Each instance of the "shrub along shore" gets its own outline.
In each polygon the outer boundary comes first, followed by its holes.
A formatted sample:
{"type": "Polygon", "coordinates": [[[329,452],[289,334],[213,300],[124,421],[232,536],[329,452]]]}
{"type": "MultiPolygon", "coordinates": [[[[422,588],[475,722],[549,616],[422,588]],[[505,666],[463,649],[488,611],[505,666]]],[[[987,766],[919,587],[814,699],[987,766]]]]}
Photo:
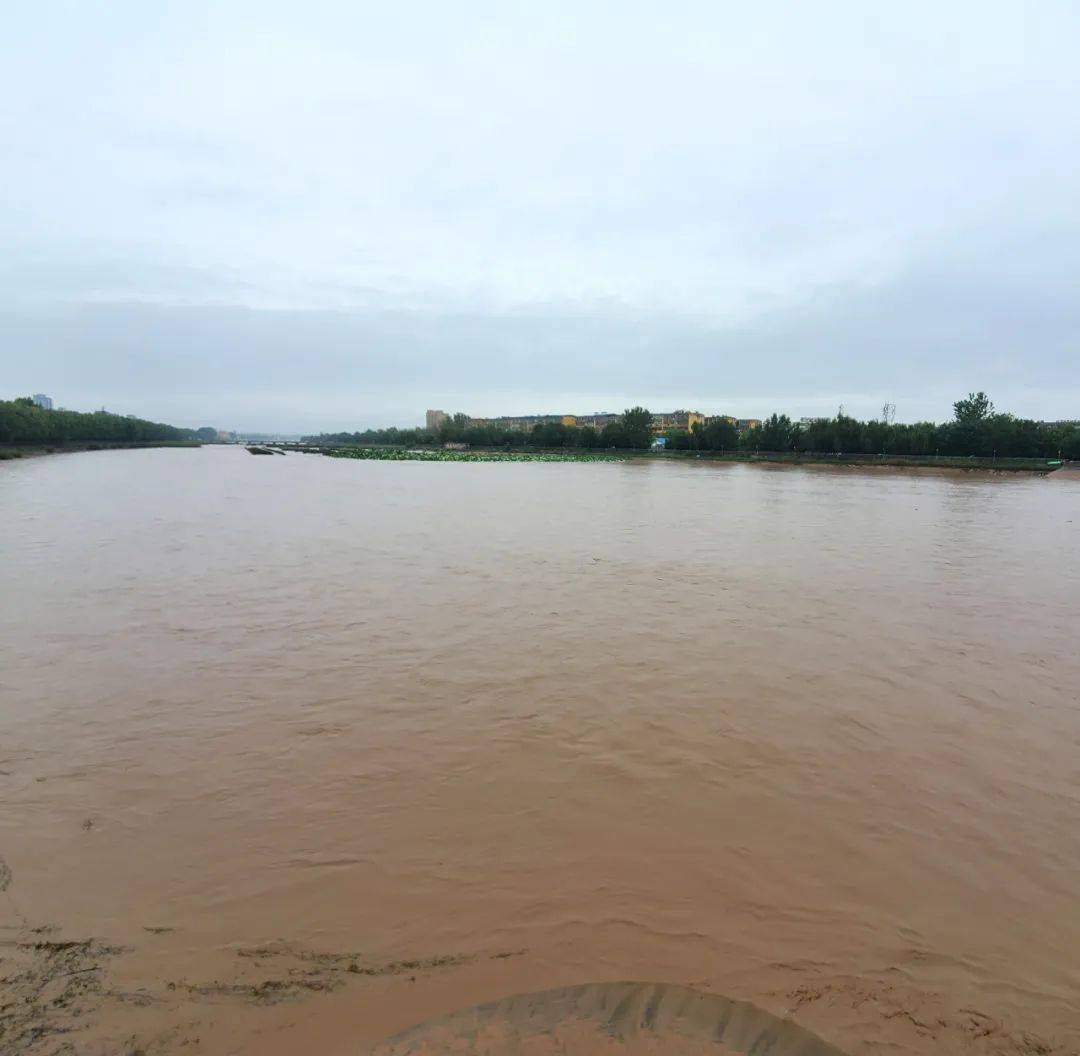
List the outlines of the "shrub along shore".
{"type": "Polygon", "coordinates": [[[170,447],[197,448],[202,446],[202,442],[197,440],[179,440],[173,441],[163,440],[157,441],[117,442],[101,441],[66,442],[47,445],[22,443],[12,446],[0,447],[0,461],[33,457],[50,454],[95,451],[170,447]]]}

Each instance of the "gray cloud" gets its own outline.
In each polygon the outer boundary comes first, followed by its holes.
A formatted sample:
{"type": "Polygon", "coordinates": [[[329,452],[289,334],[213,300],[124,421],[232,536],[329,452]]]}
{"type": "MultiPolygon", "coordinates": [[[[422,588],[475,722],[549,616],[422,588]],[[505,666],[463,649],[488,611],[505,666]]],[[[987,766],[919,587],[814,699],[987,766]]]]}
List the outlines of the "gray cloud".
{"type": "Polygon", "coordinates": [[[199,5],[27,5],[14,12],[0,58],[0,129],[7,151],[0,273],[0,347],[5,395],[48,390],[69,407],[101,405],[185,422],[249,428],[316,429],[416,421],[427,404],[487,412],[612,407],[633,399],[742,413],[848,411],[874,413],[890,398],[904,418],[945,415],[956,394],[980,386],[1017,413],[1053,417],[1076,414],[1080,210],[1072,183],[1080,156],[1080,86],[1072,53],[1080,16],[1072,3],[911,4],[882,14],[857,3],[665,6],[555,3],[528,10],[499,5],[276,3],[237,2],[199,5]]]}

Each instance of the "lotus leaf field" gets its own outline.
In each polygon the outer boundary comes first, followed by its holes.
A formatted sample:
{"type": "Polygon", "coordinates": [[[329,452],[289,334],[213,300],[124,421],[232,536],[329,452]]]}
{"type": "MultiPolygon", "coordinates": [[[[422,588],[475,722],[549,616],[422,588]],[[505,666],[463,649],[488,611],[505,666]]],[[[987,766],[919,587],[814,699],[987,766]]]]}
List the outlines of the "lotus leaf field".
{"type": "Polygon", "coordinates": [[[563,462],[586,461],[621,461],[618,456],[576,453],[528,453],[524,452],[472,451],[435,449],[373,448],[344,447],[328,449],[322,452],[330,457],[373,460],[406,461],[481,462],[563,462]]]}

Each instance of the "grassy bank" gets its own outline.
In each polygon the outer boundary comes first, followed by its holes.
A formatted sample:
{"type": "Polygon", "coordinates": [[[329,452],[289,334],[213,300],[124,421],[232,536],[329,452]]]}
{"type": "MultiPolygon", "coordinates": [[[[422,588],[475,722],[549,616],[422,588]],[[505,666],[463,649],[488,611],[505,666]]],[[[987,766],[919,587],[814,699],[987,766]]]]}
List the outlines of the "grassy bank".
{"type": "Polygon", "coordinates": [[[694,459],[729,462],[790,464],[795,465],[836,465],[858,467],[948,468],[952,469],[1047,473],[1059,467],[1061,463],[1043,458],[985,458],[974,456],[921,456],[777,452],[746,452],[728,453],[687,451],[658,453],[648,456],[665,459],[694,459]]]}
{"type": "Polygon", "coordinates": [[[104,450],[170,447],[186,447],[197,448],[202,446],[201,442],[189,440],[169,441],[121,442],[105,441],[91,441],[45,444],[30,443],[6,444],[0,448],[0,461],[51,454],[104,450]]]}
{"type": "Polygon", "coordinates": [[[616,457],[605,453],[597,454],[570,452],[505,451],[485,450],[467,451],[447,450],[438,448],[418,449],[391,447],[346,447],[318,449],[328,457],[369,460],[402,461],[479,462],[558,462],[581,461],[615,461],[616,457]]]}
{"type": "Polygon", "coordinates": [[[1010,472],[1051,473],[1061,463],[1043,458],[984,458],[973,456],[923,456],[774,452],[727,452],[549,449],[534,448],[473,449],[468,451],[448,451],[437,447],[363,446],[279,445],[285,448],[345,458],[393,460],[453,461],[613,461],[644,458],[660,461],[697,461],[866,467],[937,468],[1010,472]]]}

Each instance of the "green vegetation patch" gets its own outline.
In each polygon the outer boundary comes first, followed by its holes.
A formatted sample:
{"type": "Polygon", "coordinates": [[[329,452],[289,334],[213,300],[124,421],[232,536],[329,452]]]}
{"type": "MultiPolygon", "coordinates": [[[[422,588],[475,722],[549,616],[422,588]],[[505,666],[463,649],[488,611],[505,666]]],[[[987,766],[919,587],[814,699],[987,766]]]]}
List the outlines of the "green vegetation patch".
{"type": "MultiPolygon", "coordinates": [[[[53,447],[58,449],[66,445],[88,445],[92,443],[134,445],[140,444],[185,443],[197,446],[200,438],[195,431],[104,411],[87,413],[58,409],[45,409],[35,405],[31,397],[24,397],[9,401],[0,401],[0,443],[38,445],[48,451],[53,447]]],[[[198,431],[203,433],[216,431],[207,429],[198,431]]]]}
{"type": "Polygon", "coordinates": [[[424,450],[397,448],[377,448],[347,447],[327,449],[323,453],[330,457],[372,460],[402,461],[477,462],[532,462],[621,461],[617,456],[567,453],[542,453],[446,450],[424,450]]]}

